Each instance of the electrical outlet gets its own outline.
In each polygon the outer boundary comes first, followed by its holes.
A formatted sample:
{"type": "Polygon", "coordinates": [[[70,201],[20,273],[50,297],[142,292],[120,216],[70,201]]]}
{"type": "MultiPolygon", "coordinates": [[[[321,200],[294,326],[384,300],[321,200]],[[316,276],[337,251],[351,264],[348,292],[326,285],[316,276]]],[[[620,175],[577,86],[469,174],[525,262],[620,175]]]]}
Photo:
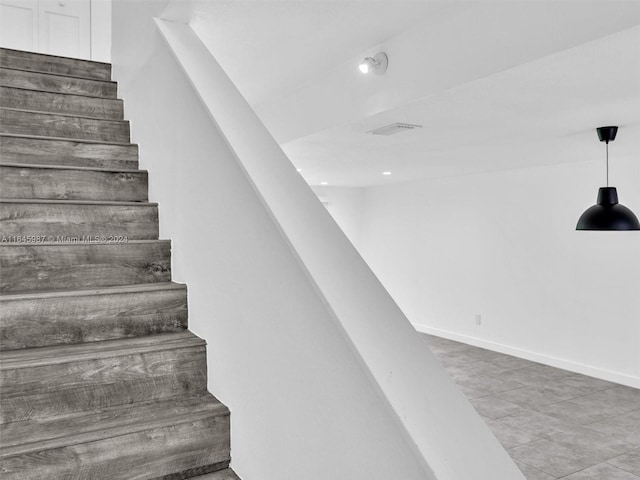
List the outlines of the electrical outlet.
{"type": "Polygon", "coordinates": [[[483,323],[482,322],[481,314],[476,314],[475,317],[475,325],[479,326],[483,323]]]}

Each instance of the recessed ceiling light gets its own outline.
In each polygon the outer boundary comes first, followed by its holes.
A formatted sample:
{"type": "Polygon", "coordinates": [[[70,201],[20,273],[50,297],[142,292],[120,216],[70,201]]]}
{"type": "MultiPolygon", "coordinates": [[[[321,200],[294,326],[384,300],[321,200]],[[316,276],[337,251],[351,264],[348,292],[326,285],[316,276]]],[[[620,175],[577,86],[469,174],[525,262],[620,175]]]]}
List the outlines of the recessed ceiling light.
{"type": "Polygon", "coordinates": [[[418,128],[422,128],[422,126],[413,124],[401,123],[395,123],[391,124],[366,132],[375,135],[391,135],[405,131],[414,129],[418,128]]]}
{"type": "Polygon", "coordinates": [[[296,172],[300,172],[303,170],[300,168],[295,169],[298,171],[296,172]]]}
{"type": "Polygon", "coordinates": [[[321,184],[319,185],[324,185],[322,186],[327,185],[328,185],[328,182],[324,181],[319,183],[321,184]]]}
{"type": "Polygon", "coordinates": [[[392,174],[393,173],[389,171],[385,171],[381,173],[383,174],[382,175],[388,176],[392,174]]]}

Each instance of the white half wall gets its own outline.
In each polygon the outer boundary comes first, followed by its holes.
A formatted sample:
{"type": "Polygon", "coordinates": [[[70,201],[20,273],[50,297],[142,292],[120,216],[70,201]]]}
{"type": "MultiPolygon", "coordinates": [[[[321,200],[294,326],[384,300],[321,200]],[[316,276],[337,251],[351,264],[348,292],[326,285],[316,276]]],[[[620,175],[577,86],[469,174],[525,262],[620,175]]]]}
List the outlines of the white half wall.
{"type": "MultiPolygon", "coordinates": [[[[363,256],[410,320],[419,330],[605,379],[640,388],[640,232],[576,232],[575,227],[579,215],[595,202],[597,191],[604,181],[603,160],[433,180],[427,180],[366,189],[362,210],[362,230],[357,237],[363,256]],[[481,314],[482,326],[475,326],[476,314],[481,314]]],[[[616,158],[615,142],[611,149],[611,181],[618,189],[621,202],[640,214],[640,164],[637,158],[616,158]]],[[[640,127],[620,127],[617,143],[640,135],[640,127]]],[[[328,202],[346,201],[347,197],[325,194],[328,202]]],[[[356,207],[342,205],[338,211],[356,207]]]]}
{"type": "MultiPolygon", "coordinates": [[[[233,467],[242,478],[324,480],[328,478],[420,480],[436,478],[419,457],[360,360],[250,182],[234,154],[156,28],[152,17],[161,14],[167,2],[115,2],[114,7],[114,74],[125,102],[125,116],[132,121],[132,140],[140,144],[141,166],[150,170],[150,200],[160,202],[161,237],[173,240],[173,279],[189,283],[189,328],[207,340],[210,389],[231,409],[233,467]]],[[[472,418],[468,435],[484,434],[481,420],[472,418]]],[[[496,478],[515,478],[505,473],[496,478]]]]}
{"type": "Polygon", "coordinates": [[[114,74],[125,102],[125,116],[132,121],[132,139],[140,145],[142,167],[150,170],[150,199],[160,203],[161,236],[173,239],[173,279],[189,283],[190,328],[208,341],[208,360],[211,390],[231,408],[233,467],[243,478],[324,480],[328,478],[362,479],[515,480],[523,477],[504,450],[425,345],[255,115],[187,24],[157,19],[167,2],[115,2],[114,7],[114,74]]]}
{"type": "Polygon", "coordinates": [[[352,188],[325,186],[312,186],[313,190],[345,234],[357,249],[360,245],[360,236],[362,229],[362,216],[364,204],[365,188],[352,188]]]}

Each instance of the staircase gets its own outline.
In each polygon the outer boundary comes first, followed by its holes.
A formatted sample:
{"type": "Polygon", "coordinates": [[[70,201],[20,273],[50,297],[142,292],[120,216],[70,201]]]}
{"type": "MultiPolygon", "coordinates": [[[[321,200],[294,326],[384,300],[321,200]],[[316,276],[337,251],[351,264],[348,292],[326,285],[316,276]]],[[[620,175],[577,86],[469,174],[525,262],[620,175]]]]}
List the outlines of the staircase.
{"type": "Polygon", "coordinates": [[[158,205],[147,201],[147,172],[138,169],[138,147],[130,142],[129,129],[108,64],[0,49],[0,476],[3,480],[184,479],[230,480],[239,478],[230,470],[230,426],[228,409],[207,391],[206,342],[187,330],[187,286],[171,282],[171,241],[158,239],[158,205]]]}

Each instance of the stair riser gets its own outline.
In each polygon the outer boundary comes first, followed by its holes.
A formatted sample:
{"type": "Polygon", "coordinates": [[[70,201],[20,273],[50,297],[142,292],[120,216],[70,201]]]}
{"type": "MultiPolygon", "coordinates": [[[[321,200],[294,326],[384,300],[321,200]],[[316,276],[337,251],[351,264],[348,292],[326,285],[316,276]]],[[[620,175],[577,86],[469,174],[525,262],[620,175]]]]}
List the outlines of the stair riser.
{"type": "Polygon", "coordinates": [[[0,245],[0,268],[2,272],[0,279],[0,292],[4,293],[92,287],[164,282],[171,281],[170,242],[155,242],[108,244],[89,244],[83,243],[64,245],[0,245]]]}
{"type": "Polygon", "coordinates": [[[158,401],[154,400],[132,404],[121,405],[111,408],[90,410],[73,416],[58,416],[48,419],[37,419],[28,421],[5,423],[1,425],[3,434],[0,438],[0,458],[12,457],[40,451],[48,451],[84,442],[93,442],[137,432],[153,430],[169,425],[194,422],[214,416],[224,417],[229,415],[229,410],[208,392],[202,395],[174,397],[158,401]]]}
{"type": "Polygon", "coordinates": [[[6,87],[0,87],[0,107],[73,115],[88,117],[94,117],[113,120],[123,120],[123,104],[121,100],[52,93],[6,87]]]}
{"type": "Polygon", "coordinates": [[[62,76],[43,73],[9,69],[5,68],[0,68],[0,86],[14,87],[56,93],[63,93],[115,99],[117,96],[117,84],[113,82],[94,80],[62,76]]]}
{"type": "Polygon", "coordinates": [[[129,143],[130,139],[129,132],[129,123],[125,121],[99,120],[77,117],[37,113],[17,110],[5,109],[0,112],[0,132],[12,134],[46,136],[124,143],[129,143]]]}
{"type": "Polygon", "coordinates": [[[140,205],[59,204],[33,203],[18,203],[0,202],[0,238],[40,236],[47,239],[39,242],[50,241],[61,243],[68,241],[77,242],[83,238],[96,243],[101,236],[104,241],[122,242],[128,240],[149,240],[158,238],[158,210],[156,206],[140,205]]]}
{"type": "Polygon", "coordinates": [[[177,332],[187,328],[187,289],[183,288],[148,292],[126,293],[12,300],[4,300],[0,302],[0,350],[8,350],[66,344],[70,344],[144,336],[153,334],[177,332]]]}
{"type": "Polygon", "coordinates": [[[1,423],[33,419],[42,419],[58,415],[147,401],[165,399],[183,395],[198,395],[206,392],[206,354],[204,346],[191,347],[131,354],[107,358],[87,359],[66,363],[18,368],[4,367],[0,374],[0,397],[2,406],[1,423]]]}
{"type": "Polygon", "coordinates": [[[110,80],[111,76],[111,66],[110,64],[38,54],[7,49],[0,49],[0,66],[25,70],[31,70],[63,75],[69,75],[100,80],[110,80]]]}
{"type": "Polygon", "coordinates": [[[12,167],[0,165],[0,191],[3,199],[14,199],[87,200],[110,201],[147,201],[148,181],[147,172],[108,172],[46,168],[12,167]]]}
{"type": "Polygon", "coordinates": [[[138,169],[138,145],[111,145],[48,139],[2,136],[0,140],[0,155],[3,162],[42,165],[81,166],[85,167],[138,169]]]}
{"type": "Polygon", "coordinates": [[[230,459],[230,424],[228,416],[220,416],[119,436],[102,440],[5,458],[0,463],[0,470],[6,480],[40,480],[44,478],[63,480],[147,480],[163,478],[183,479],[194,476],[180,472],[206,473],[225,468],[230,459]]]}

